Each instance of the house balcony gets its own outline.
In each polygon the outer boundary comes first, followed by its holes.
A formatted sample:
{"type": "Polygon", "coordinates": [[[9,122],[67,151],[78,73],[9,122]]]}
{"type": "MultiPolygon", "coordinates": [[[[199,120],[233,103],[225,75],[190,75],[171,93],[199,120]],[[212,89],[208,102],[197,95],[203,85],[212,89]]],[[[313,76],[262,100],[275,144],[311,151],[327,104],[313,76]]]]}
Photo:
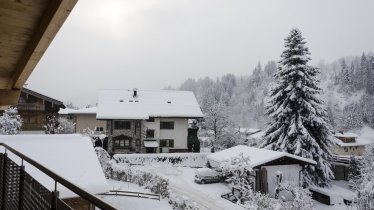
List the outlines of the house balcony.
{"type": "Polygon", "coordinates": [[[18,110],[27,111],[45,111],[45,106],[43,104],[35,103],[21,103],[17,105],[18,110]]]}

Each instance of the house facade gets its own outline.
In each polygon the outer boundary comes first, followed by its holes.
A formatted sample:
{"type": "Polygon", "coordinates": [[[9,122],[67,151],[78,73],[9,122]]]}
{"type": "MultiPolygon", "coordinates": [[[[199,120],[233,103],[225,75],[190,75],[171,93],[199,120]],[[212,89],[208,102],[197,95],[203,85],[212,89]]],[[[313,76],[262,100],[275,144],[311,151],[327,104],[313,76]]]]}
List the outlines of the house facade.
{"type": "Polygon", "coordinates": [[[64,104],[60,101],[31,90],[26,88],[22,88],[21,92],[17,106],[18,111],[23,121],[22,131],[43,131],[44,129],[43,125],[46,123],[47,117],[54,115],[58,115],[59,108],[65,108],[64,104]]]}
{"type": "Polygon", "coordinates": [[[65,117],[67,119],[71,121],[75,124],[75,128],[74,132],[77,133],[85,133],[86,130],[89,129],[97,134],[105,134],[107,128],[106,121],[100,121],[96,119],[97,107],[91,107],[87,108],[77,109],[72,109],[68,108],[62,109],[58,112],[61,117],[65,117]]]}
{"type": "Polygon", "coordinates": [[[334,134],[337,143],[333,149],[333,153],[336,155],[349,155],[362,156],[365,151],[365,146],[371,142],[358,137],[358,135],[351,133],[338,132],[334,134]]]}
{"type": "Polygon", "coordinates": [[[349,169],[350,161],[351,156],[356,156],[359,160],[364,153],[366,145],[373,143],[371,140],[360,137],[356,134],[352,133],[340,132],[335,132],[334,136],[336,143],[333,147],[332,150],[333,155],[333,159],[331,163],[332,167],[332,170],[334,174],[335,180],[348,180],[349,169]]]}
{"type": "Polygon", "coordinates": [[[193,93],[188,91],[147,91],[133,89],[135,90],[108,90],[100,92],[96,119],[106,121],[107,128],[108,148],[108,152],[112,154],[125,153],[153,153],[188,152],[188,119],[202,118],[203,115],[195,97],[193,93]]]}

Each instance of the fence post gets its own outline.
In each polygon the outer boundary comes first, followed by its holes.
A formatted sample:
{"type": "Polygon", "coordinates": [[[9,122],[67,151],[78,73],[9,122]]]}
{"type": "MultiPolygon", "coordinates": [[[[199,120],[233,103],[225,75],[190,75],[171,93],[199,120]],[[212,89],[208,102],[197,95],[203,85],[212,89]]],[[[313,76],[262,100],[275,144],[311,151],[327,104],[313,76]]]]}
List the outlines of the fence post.
{"type": "Polygon", "coordinates": [[[59,192],[57,190],[57,181],[55,181],[55,188],[53,192],[52,190],[52,194],[51,209],[53,210],[57,210],[57,200],[59,196],[59,192]]]}
{"type": "Polygon", "coordinates": [[[20,167],[20,173],[19,190],[19,207],[18,209],[22,210],[23,208],[24,187],[25,173],[25,165],[24,167],[23,162],[22,160],[22,165],[20,167]]]}
{"type": "Polygon", "coordinates": [[[3,173],[1,174],[2,178],[2,196],[1,201],[2,201],[1,205],[1,209],[3,210],[5,206],[6,198],[5,196],[6,192],[6,180],[7,158],[7,154],[5,151],[3,158],[2,165],[3,163],[3,173]]]}

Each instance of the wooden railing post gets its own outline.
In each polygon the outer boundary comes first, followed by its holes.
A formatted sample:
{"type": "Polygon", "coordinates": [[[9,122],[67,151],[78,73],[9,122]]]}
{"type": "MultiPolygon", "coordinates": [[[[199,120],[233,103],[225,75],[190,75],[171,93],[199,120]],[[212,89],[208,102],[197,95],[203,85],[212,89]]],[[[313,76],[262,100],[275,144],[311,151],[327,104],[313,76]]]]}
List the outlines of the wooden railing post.
{"type": "MultiPolygon", "coordinates": [[[[22,210],[23,209],[23,205],[24,189],[25,172],[25,167],[26,166],[22,165],[20,167],[20,173],[19,190],[19,210],[22,210]]],[[[23,161],[22,162],[23,164],[23,161]]]]}
{"type": "Polygon", "coordinates": [[[2,200],[1,206],[1,210],[4,210],[5,208],[6,196],[5,198],[6,190],[6,179],[7,163],[7,154],[5,151],[4,155],[3,162],[2,160],[3,168],[2,166],[3,170],[1,175],[2,177],[2,187],[1,185],[2,189],[1,189],[2,191],[2,195],[1,202],[2,200]]]}

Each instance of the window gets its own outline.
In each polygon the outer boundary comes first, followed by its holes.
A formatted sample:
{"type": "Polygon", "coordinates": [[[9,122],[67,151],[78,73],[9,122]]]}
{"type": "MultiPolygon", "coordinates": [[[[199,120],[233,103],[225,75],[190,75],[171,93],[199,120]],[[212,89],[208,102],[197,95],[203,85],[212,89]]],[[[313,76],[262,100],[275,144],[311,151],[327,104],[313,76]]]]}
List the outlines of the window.
{"type": "Polygon", "coordinates": [[[114,129],[119,130],[127,129],[131,129],[131,122],[127,121],[115,121],[114,124],[114,129]]]}
{"type": "Polygon", "coordinates": [[[123,139],[119,140],[114,140],[114,147],[117,148],[126,148],[130,147],[130,140],[126,140],[123,139]]]}
{"type": "Polygon", "coordinates": [[[160,142],[160,147],[174,147],[174,140],[172,139],[161,139],[160,142]]]}
{"type": "Polygon", "coordinates": [[[102,127],[95,127],[95,131],[102,132],[104,131],[104,128],[102,127]]]}
{"type": "Polygon", "coordinates": [[[154,117],[148,117],[150,118],[145,121],[149,122],[154,122],[155,121],[154,117]]]}
{"type": "Polygon", "coordinates": [[[154,138],[154,136],[155,130],[149,129],[146,131],[146,138],[154,138]]]}
{"type": "Polygon", "coordinates": [[[160,122],[160,129],[174,129],[174,122],[172,121],[168,122],[160,122]]]}

